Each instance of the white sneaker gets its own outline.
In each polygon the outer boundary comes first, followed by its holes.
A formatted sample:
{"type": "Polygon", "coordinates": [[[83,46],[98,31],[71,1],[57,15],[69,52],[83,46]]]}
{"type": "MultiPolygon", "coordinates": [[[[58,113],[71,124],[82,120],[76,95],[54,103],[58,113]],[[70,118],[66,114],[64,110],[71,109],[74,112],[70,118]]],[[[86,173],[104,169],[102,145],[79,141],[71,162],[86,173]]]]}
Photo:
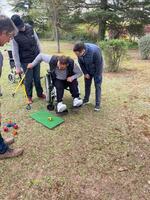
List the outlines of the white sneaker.
{"type": "Polygon", "coordinates": [[[83,100],[79,98],[74,98],[73,101],[73,107],[78,107],[82,105],[83,104],[83,100]]]}
{"type": "Polygon", "coordinates": [[[64,103],[63,105],[63,102],[59,102],[57,105],[57,112],[61,112],[60,113],[65,111],[66,109],[67,111],[67,107],[64,103]]]}

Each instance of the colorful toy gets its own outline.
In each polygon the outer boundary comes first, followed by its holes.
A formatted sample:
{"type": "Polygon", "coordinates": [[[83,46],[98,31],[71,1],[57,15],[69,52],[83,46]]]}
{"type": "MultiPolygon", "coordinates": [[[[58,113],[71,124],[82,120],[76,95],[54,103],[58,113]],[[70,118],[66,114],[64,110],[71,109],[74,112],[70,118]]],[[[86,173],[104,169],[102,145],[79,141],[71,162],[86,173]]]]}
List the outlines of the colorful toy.
{"type": "Polygon", "coordinates": [[[4,132],[8,132],[9,130],[7,126],[4,126],[3,129],[4,132]]]}
{"type": "Polygon", "coordinates": [[[5,125],[9,128],[13,126],[10,124],[5,125]]]}
{"type": "Polygon", "coordinates": [[[18,133],[16,130],[13,130],[13,134],[15,137],[18,133]]]}
{"type": "MultiPolygon", "coordinates": [[[[11,127],[15,129],[18,129],[20,127],[15,123],[14,123],[10,120],[5,124],[3,126],[3,130],[4,132],[8,132],[10,129],[8,128],[12,128],[11,127]]],[[[18,134],[16,130],[14,130],[13,133],[14,136],[18,134]]]]}
{"type": "Polygon", "coordinates": [[[16,129],[18,129],[19,128],[17,124],[14,124],[13,128],[16,129]]]}

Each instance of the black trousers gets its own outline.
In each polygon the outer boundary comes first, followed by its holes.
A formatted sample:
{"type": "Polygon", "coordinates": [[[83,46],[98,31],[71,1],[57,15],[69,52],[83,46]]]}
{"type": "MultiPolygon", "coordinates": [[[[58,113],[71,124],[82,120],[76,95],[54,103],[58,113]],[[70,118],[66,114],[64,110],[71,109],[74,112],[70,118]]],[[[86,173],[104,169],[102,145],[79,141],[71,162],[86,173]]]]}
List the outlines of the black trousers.
{"type": "MultiPolygon", "coordinates": [[[[39,64],[37,65],[32,69],[29,69],[26,75],[25,80],[25,84],[27,95],[28,97],[32,97],[33,83],[34,80],[34,83],[37,95],[39,98],[42,95],[43,91],[41,84],[40,77],[40,66],[39,64]]],[[[27,68],[27,64],[25,63],[21,63],[24,73],[26,72],[27,68]]]]}
{"type": "Polygon", "coordinates": [[[67,80],[62,80],[56,79],[54,82],[55,88],[56,86],[57,99],[57,103],[61,102],[63,99],[64,94],[64,90],[68,87],[69,87],[70,92],[73,98],[78,98],[79,96],[79,92],[77,79],[76,79],[71,82],[67,82],[67,80]]]}

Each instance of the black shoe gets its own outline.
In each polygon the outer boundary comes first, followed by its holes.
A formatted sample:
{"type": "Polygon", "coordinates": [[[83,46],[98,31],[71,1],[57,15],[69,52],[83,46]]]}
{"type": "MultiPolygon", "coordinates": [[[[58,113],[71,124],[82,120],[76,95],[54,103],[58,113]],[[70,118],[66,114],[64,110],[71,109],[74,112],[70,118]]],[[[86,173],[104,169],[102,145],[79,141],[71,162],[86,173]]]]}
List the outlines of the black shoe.
{"type": "Polygon", "coordinates": [[[96,112],[100,111],[100,106],[95,106],[94,111],[98,111],[96,112]]]}
{"type": "Polygon", "coordinates": [[[84,99],[83,100],[83,105],[86,105],[90,103],[88,100],[84,99]]]}

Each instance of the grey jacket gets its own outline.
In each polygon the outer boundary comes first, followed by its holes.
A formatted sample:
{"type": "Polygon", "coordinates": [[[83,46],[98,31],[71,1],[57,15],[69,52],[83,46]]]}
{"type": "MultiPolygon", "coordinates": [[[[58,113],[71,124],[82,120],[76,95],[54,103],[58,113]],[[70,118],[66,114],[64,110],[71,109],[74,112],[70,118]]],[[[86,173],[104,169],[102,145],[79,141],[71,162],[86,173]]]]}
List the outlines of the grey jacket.
{"type": "MultiPolygon", "coordinates": [[[[42,62],[43,61],[49,64],[52,57],[51,55],[48,55],[40,53],[31,64],[32,64],[33,67],[37,65],[37,64],[42,62]]],[[[60,70],[59,71],[58,66],[55,71],[56,74],[56,78],[60,80],[66,80],[67,76],[67,71],[65,70],[60,70]]],[[[74,67],[73,72],[74,70],[74,75],[72,76],[72,80],[79,78],[81,75],[82,77],[82,72],[78,65],[75,63],[74,62],[74,67]]]]}

